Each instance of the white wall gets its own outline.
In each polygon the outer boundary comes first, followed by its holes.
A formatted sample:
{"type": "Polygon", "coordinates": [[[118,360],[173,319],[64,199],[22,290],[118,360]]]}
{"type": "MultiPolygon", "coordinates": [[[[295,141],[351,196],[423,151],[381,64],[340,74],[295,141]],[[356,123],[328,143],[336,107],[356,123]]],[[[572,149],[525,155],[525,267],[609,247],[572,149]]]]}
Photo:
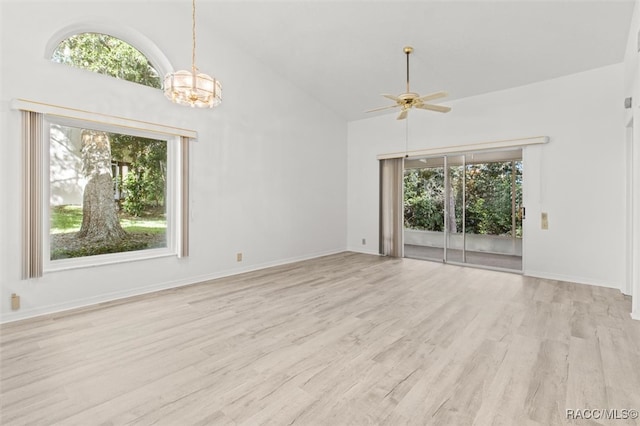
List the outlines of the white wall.
{"type": "Polygon", "coordinates": [[[60,29],[80,21],[113,22],[138,32],[155,42],[177,69],[190,67],[190,12],[188,4],[156,2],[151,9],[147,2],[114,3],[110,2],[3,2],[1,22],[3,72],[0,89],[0,133],[2,161],[0,191],[3,206],[0,227],[0,309],[3,322],[258,268],[344,250],[346,246],[346,122],[223,38],[203,27],[198,29],[198,65],[201,70],[216,76],[223,84],[223,104],[215,110],[199,110],[173,105],[158,90],[53,63],[44,58],[45,45],[60,29]],[[192,145],[191,240],[190,258],[166,258],[44,274],[42,279],[20,281],[20,113],[8,109],[12,98],[21,98],[193,129],[199,133],[199,140],[192,145]],[[10,310],[10,293],[21,295],[22,308],[15,312],[10,310]],[[244,261],[237,264],[235,252],[244,252],[244,261]],[[159,23],[173,22],[171,31],[159,23]],[[185,15],[185,21],[172,18],[185,15]]]}
{"type": "MultiPolygon", "coordinates": [[[[539,83],[450,102],[454,110],[446,115],[416,110],[410,113],[409,132],[409,150],[421,149],[536,136],[550,136],[550,143],[524,148],[524,204],[528,212],[524,225],[524,272],[529,275],[620,288],[624,281],[625,249],[625,157],[622,95],[623,91],[623,65],[619,64],[539,83]],[[549,213],[549,230],[540,230],[540,212],[549,213]]],[[[376,154],[405,151],[405,123],[396,121],[394,115],[384,115],[348,123],[348,248],[357,251],[377,252],[378,242],[378,165],[376,154]],[[366,238],[367,245],[362,247],[361,238],[366,238]]]]}

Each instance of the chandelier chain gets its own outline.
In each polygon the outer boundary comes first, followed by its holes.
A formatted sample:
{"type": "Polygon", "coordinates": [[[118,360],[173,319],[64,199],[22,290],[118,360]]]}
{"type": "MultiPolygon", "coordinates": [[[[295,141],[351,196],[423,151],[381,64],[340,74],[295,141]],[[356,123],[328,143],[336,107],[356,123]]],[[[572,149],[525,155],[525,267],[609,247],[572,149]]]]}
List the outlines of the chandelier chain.
{"type": "Polygon", "coordinates": [[[195,63],[196,51],[196,19],[195,0],[192,0],[192,68],[195,72],[196,67],[195,63]]]}

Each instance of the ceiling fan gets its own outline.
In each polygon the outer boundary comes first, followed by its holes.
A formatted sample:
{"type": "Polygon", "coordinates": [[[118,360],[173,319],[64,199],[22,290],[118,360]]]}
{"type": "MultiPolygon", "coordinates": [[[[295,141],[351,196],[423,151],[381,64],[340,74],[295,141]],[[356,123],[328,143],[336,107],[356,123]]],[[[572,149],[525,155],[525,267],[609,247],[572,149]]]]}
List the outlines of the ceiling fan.
{"type": "Polygon", "coordinates": [[[406,92],[396,96],[385,94],[381,95],[393,101],[397,104],[373,109],[366,111],[366,113],[400,107],[401,111],[396,120],[401,120],[406,119],[409,109],[414,108],[423,109],[445,113],[451,111],[450,107],[425,103],[425,102],[441,98],[448,96],[448,92],[442,91],[423,96],[410,91],[409,76],[409,56],[413,51],[413,47],[407,46],[402,49],[406,55],[407,69],[406,92]]]}

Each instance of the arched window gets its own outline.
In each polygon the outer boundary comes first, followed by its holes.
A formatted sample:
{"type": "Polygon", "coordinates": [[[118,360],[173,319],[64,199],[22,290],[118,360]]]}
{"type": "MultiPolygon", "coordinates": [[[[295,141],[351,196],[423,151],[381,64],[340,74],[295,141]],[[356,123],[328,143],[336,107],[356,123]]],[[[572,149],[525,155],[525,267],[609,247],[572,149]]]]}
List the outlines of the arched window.
{"type": "Polygon", "coordinates": [[[121,39],[105,34],[89,32],[85,32],[70,36],[59,43],[51,55],[51,60],[58,63],[63,63],[75,67],[103,74],[155,88],[161,88],[162,83],[160,74],[144,54],[134,47],[121,39]]]}

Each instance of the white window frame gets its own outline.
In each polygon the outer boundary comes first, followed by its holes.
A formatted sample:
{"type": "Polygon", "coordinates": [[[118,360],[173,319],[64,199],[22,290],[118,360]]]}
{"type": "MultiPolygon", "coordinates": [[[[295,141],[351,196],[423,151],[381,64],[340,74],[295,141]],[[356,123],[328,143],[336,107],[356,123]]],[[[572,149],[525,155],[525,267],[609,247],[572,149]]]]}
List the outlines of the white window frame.
{"type": "Polygon", "coordinates": [[[174,69],[169,60],[154,42],[136,29],[132,27],[125,26],[120,21],[110,21],[104,18],[97,20],[85,20],[73,23],[61,29],[55,34],[51,38],[46,45],[43,54],[44,59],[51,61],[52,55],[60,43],[69,38],[75,35],[85,33],[96,33],[108,35],[112,37],[117,38],[130,45],[142,53],[156,70],[161,78],[168,73],[173,71],[174,69]]]}
{"type": "Polygon", "coordinates": [[[162,135],[146,130],[126,128],[106,123],[99,123],[51,115],[47,115],[43,117],[44,128],[42,140],[43,166],[42,181],[43,195],[42,205],[44,210],[42,215],[43,249],[43,271],[47,272],[125,262],[161,257],[178,256],[177,245],[181,238],[181,227],[177,226],[177,219],[181,212],[180,199],[181,186],[179,180],[181,173],[179,168],[181,163],[180,158],[181,153],[179,147],[180,139],[175,136],[162,135]],[[167,142],[166,213],[167,222],[166,233],[166,247],[87,256],[65,259],[51,260],[50,254],[50,136],[51,125],[57,125],[115,133],[161,140],[167,142]]]}

